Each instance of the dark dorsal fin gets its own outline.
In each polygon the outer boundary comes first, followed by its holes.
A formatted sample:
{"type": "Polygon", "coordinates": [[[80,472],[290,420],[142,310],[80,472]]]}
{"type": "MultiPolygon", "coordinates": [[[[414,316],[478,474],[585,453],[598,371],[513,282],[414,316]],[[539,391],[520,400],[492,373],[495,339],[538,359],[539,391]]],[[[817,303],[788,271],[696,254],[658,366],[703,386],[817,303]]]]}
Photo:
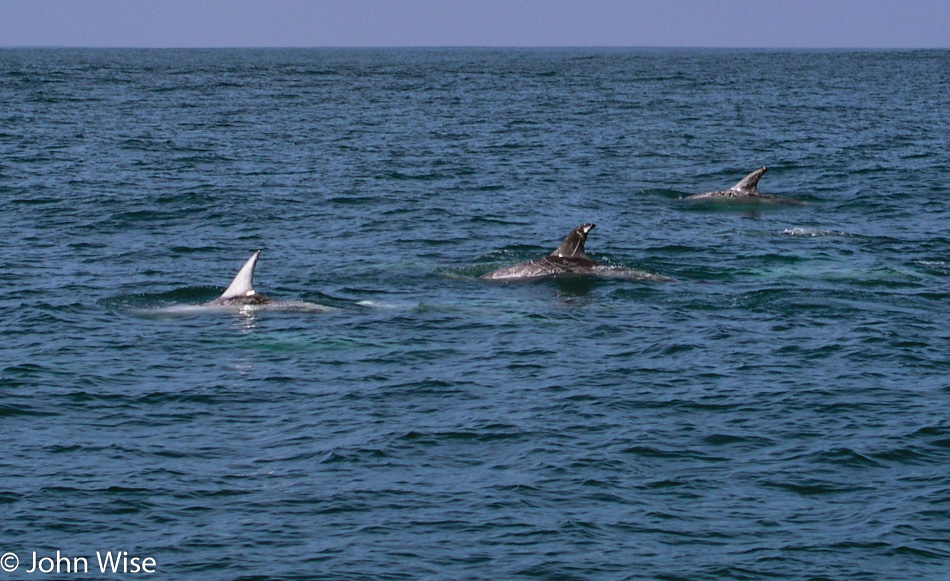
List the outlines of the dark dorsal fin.
{"type": "Polygon", "coordinates": [[[550,256],[564,258],[588,258],[585,252],[585,245],[588,234],[595,226],[596,224],[586,223],[572,230],[564,239],[560,245],[550,256]]]}
{"type": "Polygon", "coordinates": [[[730,189],[745,192],[758,193],[757,185],[761,177],[768,171],[768,167],[763,167],[760,169],[756,170],[749,174],[738,183],[730,189]]]}
{"type": "Polygon", "coordinates": [[[250,296],[256,293],[253,288],[253,277],[257,262],[261,251],[258,250],[248,259],[224,293],[218,298],[221,300],[244,296],[250,296]]]}

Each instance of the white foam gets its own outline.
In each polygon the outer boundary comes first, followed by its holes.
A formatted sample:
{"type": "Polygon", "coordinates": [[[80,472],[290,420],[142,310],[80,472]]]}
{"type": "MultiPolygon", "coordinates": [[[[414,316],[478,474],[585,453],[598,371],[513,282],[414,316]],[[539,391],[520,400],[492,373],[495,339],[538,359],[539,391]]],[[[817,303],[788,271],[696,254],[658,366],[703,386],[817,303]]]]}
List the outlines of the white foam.
{"type": "Polygon", "coordinates": [[[830,236],[848,236],[847,233],[839,231],[816,228],[809,228],[797,227],[783,230],[780,234],[791,236],[811,237],[830,236]]]}

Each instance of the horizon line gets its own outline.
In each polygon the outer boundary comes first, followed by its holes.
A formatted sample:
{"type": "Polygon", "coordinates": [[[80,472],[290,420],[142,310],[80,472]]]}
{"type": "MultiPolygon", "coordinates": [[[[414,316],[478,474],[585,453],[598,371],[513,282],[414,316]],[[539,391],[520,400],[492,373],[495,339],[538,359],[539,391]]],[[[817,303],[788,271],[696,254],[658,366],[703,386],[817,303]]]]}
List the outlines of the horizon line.
{"type": "Polygon", "coordinates": [[[685,45],[531,45],[422,45],[238,45],[209,45],[205,46],[181,45],[148,46],[128,45],[0,45],[0,50],[15,49],[65,49],[69,50],[86,49],[96,50],[113,49],[142,50],[237,50],[243,49],[276,50],[351,49],[635,49],[668,50],[796,50],[887,51],[891,50],[912,51],[950,50],[950,46],[766,46],[719,46],[685,45]]]}

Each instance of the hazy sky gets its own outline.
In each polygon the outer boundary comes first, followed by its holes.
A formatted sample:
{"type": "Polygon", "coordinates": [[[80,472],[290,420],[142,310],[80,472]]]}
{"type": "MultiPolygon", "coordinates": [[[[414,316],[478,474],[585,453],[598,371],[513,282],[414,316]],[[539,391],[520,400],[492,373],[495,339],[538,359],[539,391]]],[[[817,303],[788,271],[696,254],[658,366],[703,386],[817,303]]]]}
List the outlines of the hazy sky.
{"type": "Polygon", "coordinates": [[[0,0],[0,46],[205,47],[388,46],[615,46],[716,47],[850,47],[883,48],[950,47],[950,0],[314,0],[0,0]]]}

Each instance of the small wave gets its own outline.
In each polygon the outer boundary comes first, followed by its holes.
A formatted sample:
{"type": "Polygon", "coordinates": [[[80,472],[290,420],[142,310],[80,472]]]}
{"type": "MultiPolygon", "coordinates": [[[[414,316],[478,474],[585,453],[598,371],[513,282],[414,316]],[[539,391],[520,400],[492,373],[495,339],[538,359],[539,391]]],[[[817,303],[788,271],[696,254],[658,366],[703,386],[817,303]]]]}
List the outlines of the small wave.
{"type": "Polygon", "coordinates": [[[5,404],[0,404],[0,418],[18,416],[47,416],[54,415],[56,414],[25,405],[5,404]]]}
{"type": "Polygon", "coordinates": [[[449,176],[436,172],[418,173],[404,173],[396,171],[385,173],[386,178],[397,180],[424,181],[429,181],[445,179],[449,176]]]}
{"type": "Polygon", "coordinates": [[[355,304],[359,306],[384,310],[406,310],[418,308],[418,303],[402,302],[374,301],[375,300],[360,300],[355,304]]]}

